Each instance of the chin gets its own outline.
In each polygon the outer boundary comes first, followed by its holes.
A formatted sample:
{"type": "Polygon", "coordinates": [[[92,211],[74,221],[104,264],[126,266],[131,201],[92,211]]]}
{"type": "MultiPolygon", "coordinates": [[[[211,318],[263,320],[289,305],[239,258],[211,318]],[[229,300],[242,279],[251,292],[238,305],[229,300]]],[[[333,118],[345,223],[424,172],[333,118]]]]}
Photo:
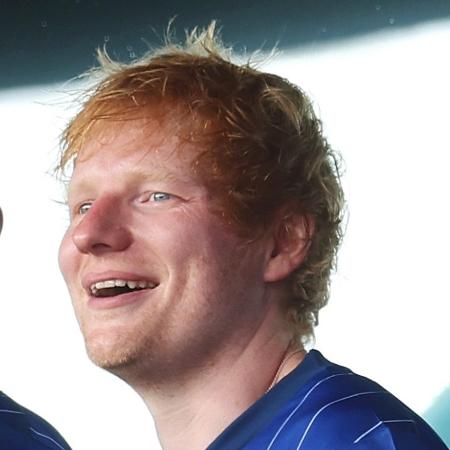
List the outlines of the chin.
{"type": "Polygon", "coordinates": [[[90,336],[85,336],[85,342],[87,353],[91,361],[96,365],[102,368],[113,372],[128,367],[133,366],[138,359],[138,349],[134,346],[130,346],[130,340],[125,339],[121,339],[116,336],[112,340],[103,335],[92,335],[90,336]]]}
{"type": "Polygon", "coordinates": [[[123,351],[111,352],[92,350],[88,349],[88,355],[90,359],[93,363],[99,367],[112,372],[118,371],[127,367],[132,366],[136,359],[132,353],[123,351]]]}

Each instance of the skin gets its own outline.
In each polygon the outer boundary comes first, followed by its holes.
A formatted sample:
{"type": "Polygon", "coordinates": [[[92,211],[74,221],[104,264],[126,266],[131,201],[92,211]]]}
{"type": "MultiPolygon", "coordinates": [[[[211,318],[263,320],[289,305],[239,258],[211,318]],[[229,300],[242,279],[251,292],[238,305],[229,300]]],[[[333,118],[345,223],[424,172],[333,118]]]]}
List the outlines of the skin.
{"type": "MultiPolygon", "coordinates": [[[[112,127],[106,126],[95,138],[88,141],[77,161],[69,188],[70,225],[62,241],[59,259],[90,358],[97,364],[124,379],[141,395],[153,415],[163,449],[203,449],[230,423],[261,396],[270,385],[292,339],[283,313],[284,279],[304,259],[306,241],[304,221],[297,221],[297,231],[289,238],[280,238],[276,227],[255,242],[249,243],[236,236],[210,209],[213,199],[192,172],[191,161],[196,148],[172,135],[170,126],[151,124],[135,121],[112,127]],[[109,298],[94,298],[88,287],[92,282],[111,278],[152,281],[157,287],[109,298]]],[[[283,367],[280,379],[298,364],[304,354],[296,353],[283,367]]]]}

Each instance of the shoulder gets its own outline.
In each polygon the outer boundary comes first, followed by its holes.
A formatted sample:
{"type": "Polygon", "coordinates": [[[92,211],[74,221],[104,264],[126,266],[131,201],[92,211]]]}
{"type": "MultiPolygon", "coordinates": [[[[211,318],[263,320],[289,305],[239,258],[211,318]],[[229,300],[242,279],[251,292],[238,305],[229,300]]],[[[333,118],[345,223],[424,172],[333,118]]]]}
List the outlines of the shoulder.
{"type": "Polygon", "coordinates": [[[47,449],[65,450],[70,448],[59,433],[47,422],[39,416],[31,411],[25,408],[0,391],[0,432],[2,448],[6,448],[9,450],[22,450],[26,449],[41,450],[47,449]]]}
{"type": "Polygon", "coordinates": [[[258,448],[273,450],[292,448],[304,450],[354,449],[389,450],[443,450],[447,448],[428,425],[422,419],[388,391],[370,379],[356,374],[346,368],[330,363],[317,352],[313,352],[310,356],[317,370],[311,371],[311,375],[306,380],[300,367],[291,377],[289,383],[297,384],[297,388],[274,414],[273,420],[260,430],[258,448]]]}

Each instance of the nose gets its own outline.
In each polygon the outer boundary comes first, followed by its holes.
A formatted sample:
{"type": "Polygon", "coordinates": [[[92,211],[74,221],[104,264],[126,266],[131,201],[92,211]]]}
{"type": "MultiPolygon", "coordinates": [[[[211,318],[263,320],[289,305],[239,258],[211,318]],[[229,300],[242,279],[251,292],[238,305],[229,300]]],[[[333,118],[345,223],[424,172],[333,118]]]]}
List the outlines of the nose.
{"type": "Polygon", "coordinates": [[[127,223],[123,219],[124,215],[119,200],[112,197],[105,197],[95,200],[94,202],[73,230],[72,235],[72,240],[79,251],[83,253],[89,253],[99,255],[110,252],[119,252],[124,250],[130,246],[132,241],[132,236],[127,223]]]}

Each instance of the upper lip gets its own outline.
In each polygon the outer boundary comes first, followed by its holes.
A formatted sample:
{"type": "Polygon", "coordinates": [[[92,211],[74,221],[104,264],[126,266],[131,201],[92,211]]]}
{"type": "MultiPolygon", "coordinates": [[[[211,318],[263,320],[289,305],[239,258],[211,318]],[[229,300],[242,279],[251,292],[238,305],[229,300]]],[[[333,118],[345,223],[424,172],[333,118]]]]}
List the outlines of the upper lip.
{"type": "Polygon", "coordinates": [[[151,277],[142,274],[122,271],[108,270],[109,271],[95,272],[90,272],[86,274],[82,277],[82,285],[85,290],[91,295],[91,287],[96,283],[103,281],[110,280],[114,280],[137,281],[144,281],[153,283],[156,285],[160,284],[155,277],[151,277]]]}

